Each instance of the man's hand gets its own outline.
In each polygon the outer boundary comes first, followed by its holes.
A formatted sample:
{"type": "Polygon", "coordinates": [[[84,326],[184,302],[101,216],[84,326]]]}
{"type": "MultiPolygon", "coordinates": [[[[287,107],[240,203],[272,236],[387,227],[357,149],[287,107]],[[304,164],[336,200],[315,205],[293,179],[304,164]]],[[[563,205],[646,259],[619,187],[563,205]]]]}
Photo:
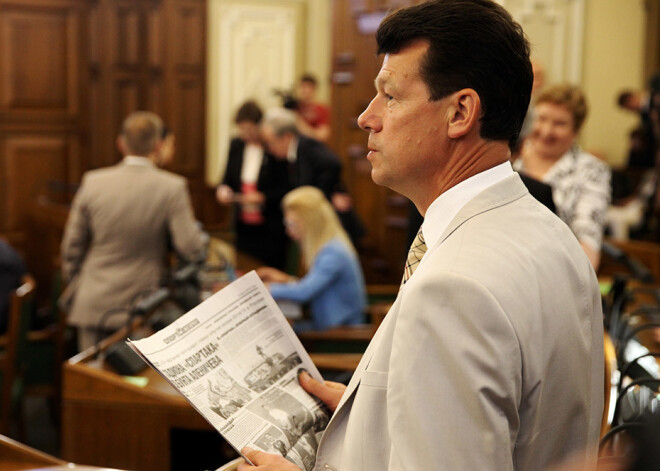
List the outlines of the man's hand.
{"type": "Polygon", "coordinates": [[[255,465],[254,467],[244,462],[238,466],[237,471],[252,471],[256,470],[269,471],[299,471],[301,469],[280,455],[267,453],[249,448],[246,447],[241,450],[242,454],[250,460],[255,465]]]}
{"type": "Polygon", "coordinates": [[[237,195],[237,201],[243,204],[252,205],[260,205],[264,204],[266,199],[264,193],[257,191],[253,191],[255,192],[244,193],[240,195],[237,195]]]}
{"type": "Polygon", "coordinates": [[[304,371],[299,374],[298,378],[301,385],[307,392],[317,397],[329,408],[331,412],[335,411],[341,399],[346,388],[345,384],[330,381],[326,381],[322,383],[313,378],[305,371],[304,371]]]}
{"type": "Polygon", "coordinates": [[[216,191],[216,200],[221,204],[228,204],[234,202],[234,193],[230,186],[224,185],[219,185],[216,191]]]}

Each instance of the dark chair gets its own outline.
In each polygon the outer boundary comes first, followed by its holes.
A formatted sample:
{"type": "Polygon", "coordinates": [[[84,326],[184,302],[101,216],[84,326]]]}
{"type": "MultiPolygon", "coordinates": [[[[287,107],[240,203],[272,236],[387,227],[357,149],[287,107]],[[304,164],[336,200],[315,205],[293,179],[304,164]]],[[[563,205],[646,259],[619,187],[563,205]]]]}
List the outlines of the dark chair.
{"type": "Polygon", "coordinates": [[[0,419],[0,433],[9,434],[11,426],[11,419],[18,410],[23,386],[23,366],[22,362],[27,344],[27,337],[33,309],[34,295],[36,284],[32,276],[26,275],[23,280],[23,284],[11,295],[8,321],[6,333],[0,337],[0,370],[1,378],[0,419]]]}

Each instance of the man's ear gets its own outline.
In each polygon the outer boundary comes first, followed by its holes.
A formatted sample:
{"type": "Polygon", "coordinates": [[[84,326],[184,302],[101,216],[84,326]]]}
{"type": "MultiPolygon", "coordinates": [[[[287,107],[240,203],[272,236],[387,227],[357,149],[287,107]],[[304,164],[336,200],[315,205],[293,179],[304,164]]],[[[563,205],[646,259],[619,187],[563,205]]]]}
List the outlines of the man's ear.
{"type": "Polygon", "coordinates": [[[116,142],[116,146],[121,155],[126,155],[126,150],[125,141],[124,139],[121,135],[117,137],[116,142]]]}
{"type": "Polygon", "coordinates": [[[448,137],[454,139],[462,137],[468,134],[478,128],[479,120],[481,113],[481,107],[480,98],[475,90],[468,88],[456,92],[450,95],[449,109],[450,117],[448,128],[448,137]]]}

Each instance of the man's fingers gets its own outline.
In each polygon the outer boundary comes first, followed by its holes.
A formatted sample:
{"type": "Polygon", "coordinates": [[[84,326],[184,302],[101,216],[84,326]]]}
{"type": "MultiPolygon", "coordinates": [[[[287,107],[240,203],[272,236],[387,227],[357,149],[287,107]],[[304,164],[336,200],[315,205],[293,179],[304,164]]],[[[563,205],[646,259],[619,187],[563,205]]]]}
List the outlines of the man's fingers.
{"type": "Polygon", "coordinates": [[[333,412],[336,408],[346,388],[346,386],[340,383],[330,382],[322,383],[313,378],[305,371],[302,371],[299,376],[299,381],[304,390],[317,397],[333,412]]]}
{"type": "Polygon", "coordinates": [[[242,455],[245,457],[256,466],[258,466],[262,463],[265,453],[261,451],[253,449],[248,447],[244,447],[241,451],[242,455]]]}
{"type": "MultiPolygon", "coordinates": [[[[241,453],[255,465],[257,470],[272,471],[302,471],[297,466],[279,455],[264,452],[246,447],[241,450],[241,453]]],[[[238,471],[253,471],[255,468],[243,462],[238,468],[238,471]]]]}
{"type": "Polygon", "coordinates": [[[308,392],[318,397],[323,401],[323,396],[325,392],[325,385],[321,383],[315,379],[311,377],[307,371],[302,371],[299,376],[299,380],[302,387],[308,392]]]}

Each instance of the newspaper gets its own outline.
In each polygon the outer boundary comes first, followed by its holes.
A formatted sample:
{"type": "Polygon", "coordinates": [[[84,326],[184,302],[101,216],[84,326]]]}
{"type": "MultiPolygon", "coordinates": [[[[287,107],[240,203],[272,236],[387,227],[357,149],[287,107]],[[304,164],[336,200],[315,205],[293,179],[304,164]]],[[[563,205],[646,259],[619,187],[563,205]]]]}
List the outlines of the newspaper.
{"type": "Polygon", "coordinates": [[[305,368],[314,379],[323,379],[268,291],[255,272],[250,272],[215,294],[167,327],[147,338],[128,342],[130,346],[184,396],[199,413],[239,452],[245,446],[271,453],[279,453],[304,470],[311,470],[314,465],[319,436],[329,421],[329,412],[325,406],[302,389],[297,379],[300,370],[305,368]]]}

